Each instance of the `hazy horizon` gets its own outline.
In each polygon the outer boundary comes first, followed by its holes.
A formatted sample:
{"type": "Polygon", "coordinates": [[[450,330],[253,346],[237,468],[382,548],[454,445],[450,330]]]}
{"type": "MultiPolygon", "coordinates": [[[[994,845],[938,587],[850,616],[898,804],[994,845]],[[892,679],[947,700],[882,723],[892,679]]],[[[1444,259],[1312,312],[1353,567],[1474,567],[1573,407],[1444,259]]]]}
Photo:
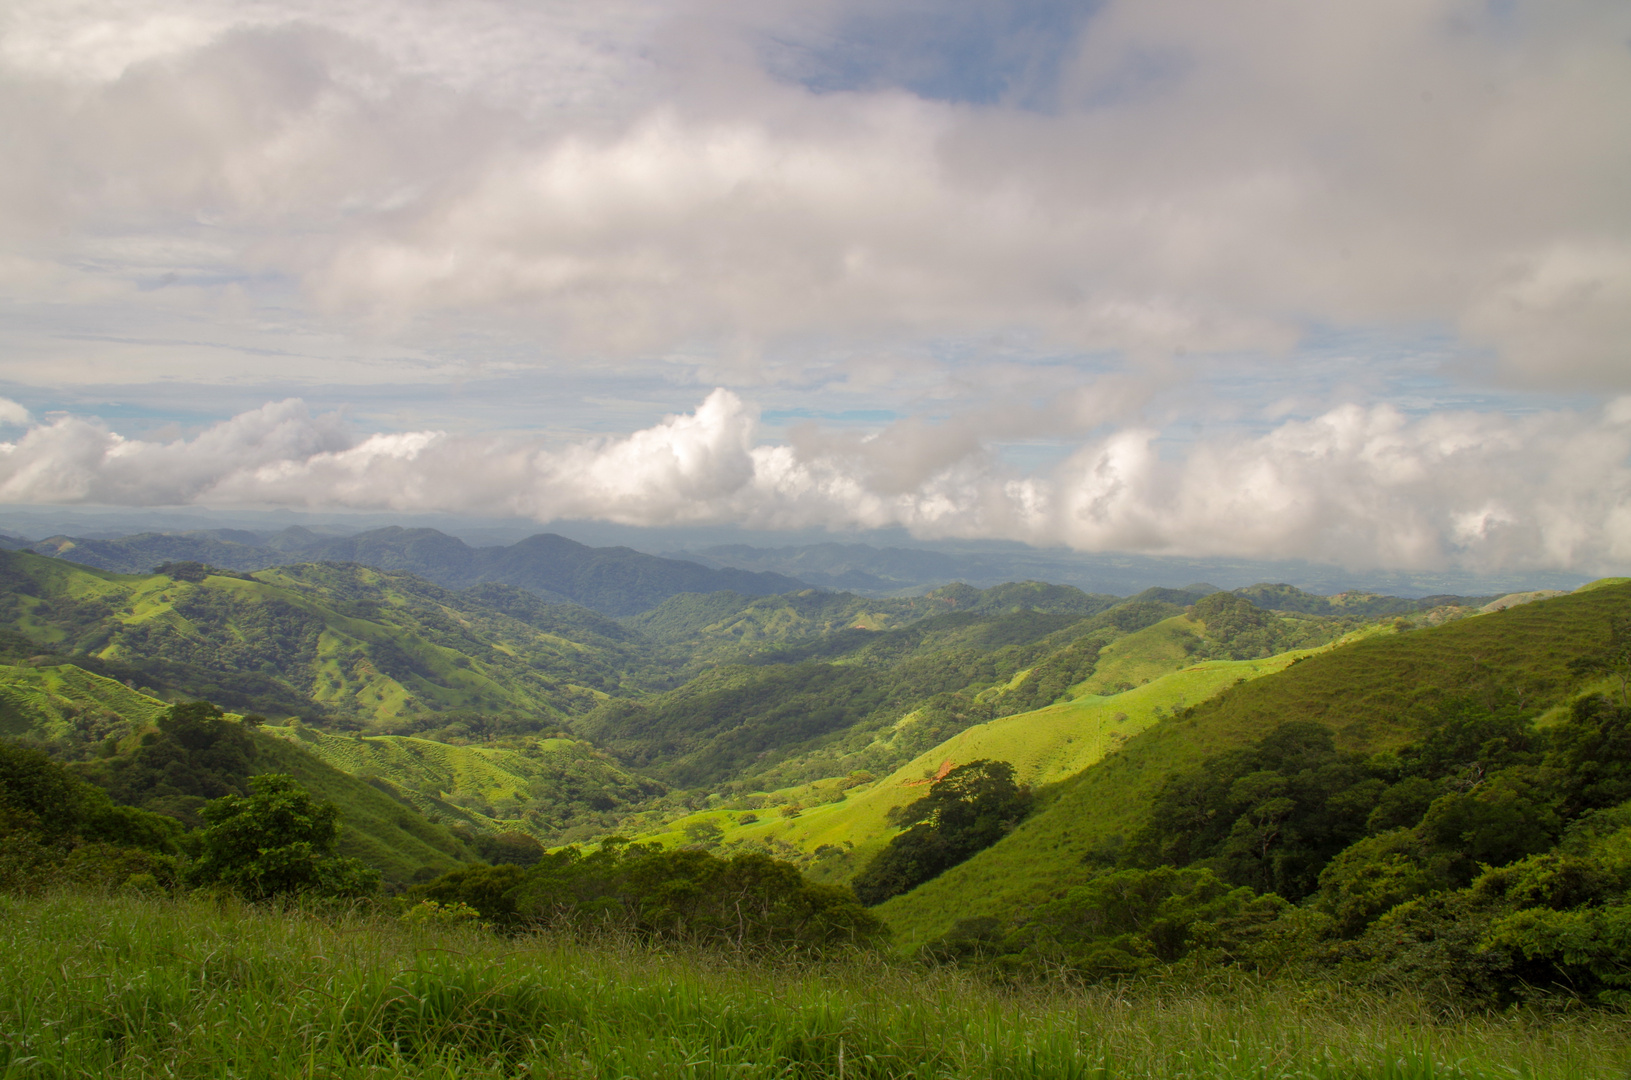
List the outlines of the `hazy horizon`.
{"type": "MultiPolygon", "coordinates": [[[[1375,567],[1356,569],[1297,560],[1238,560],[1151,556],[1123,553],[1084,553],[997,540],[924,541],[897,529],[834,534],[813,529],[793,533],[753,531],[732,527],[646,528],[589,521],[530,522],[436,515],[326,514],[284,510],[253,512],[192,508],[159,511],[118,508],[25,508],[0,506],[0,532],[36,541],[56,535],[108,540],[140,533],[238,529],[267,536],[293,525],[338,538],[390,526],[437,529],[474,547],[505,546],[538,533],[554,533],[593,547],[627,547],[656,556],[697,559],[715,548],[740,545],[768,553],[788,553],[824,544],[857,545],[877,551],[909,550],[961,558],[961,572],[947,575],[922,574],[925,582],[960,580],[983,587],[1008,581],[1037,580],[1078,586],[1086,591],[1129,595],[1150,587],[1178,587],[1206,582],[1228,590],[1261,583],[1285,583],[1323,596],[1353,590],[1412,597],[1440,594],[1487,595],[1542,589],[1574,589],[1595,576],[1565,571],[1494,573],[1401,571],[1375,567]]],[[[719,554],[704,563],[761,569],[756,561],[719,554]]],[[[776,570],[797,577],[798,570],[778,565],[776,570]]]]}

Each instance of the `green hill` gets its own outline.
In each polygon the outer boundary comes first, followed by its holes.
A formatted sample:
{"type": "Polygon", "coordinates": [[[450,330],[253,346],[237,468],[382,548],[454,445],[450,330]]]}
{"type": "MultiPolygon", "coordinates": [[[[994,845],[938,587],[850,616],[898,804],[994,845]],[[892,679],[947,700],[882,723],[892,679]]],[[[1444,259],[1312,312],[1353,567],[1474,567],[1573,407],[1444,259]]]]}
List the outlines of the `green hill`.
{"type": "Polygon", "coordinates": [[[1336,615],[1367,619],[1374,619],[1444,607],[1458,607],[1474,611],[1497,597],[1489,596],[1435,595],[1411,599],[1354,591],[1345,592],[1330,596],[1319,596],[1285,584],[1262,583],[1234,590],[1235,594],[1245,598],[1260,608],[1320,615],[1336,615]]]}
{"type": "Polygon", "coordinates": [[[453,727],[453,734],[547,727],[591,708],[611,694],[635,693],[672,679],[672,665],[662,664],[646,641],[618,624],[580,608],[546,605],[518,589],[490,585],[465,595],[415,578],[354,565],[310,564],[261,571],[253,576],[178,563],[162,574],[122,575],[25,553],[0,552],[0,625],[41,653],[57,654],[170,697],[204,697],[225,707],[411,730],[453,727]]]}
{"type": "MultiPolygon", "coordinates": [[[[575,722],[574,730],[617,755],[629,767],[679,787],[736,795],[849,777],[859,773],[886,774],[968,727],[1082,694],[1108,694],[1132,688],[1205,659],[1254,659],[1297,648],[1316,647],[1352,630],[1351,620],[1270,614],[1226,593],[1165,591],[1197,602],[1192,617],[1165,599],[1135,599],[1083,616],[1101,601],[1075,591],[1022,585],[983,591],[958,586],[917,599],[935,604],[962,604],[967,610],[932,615],[891,630],[815,632],[754,656],[755,663],[722,664],[662,696],[646,701],[613,701],[575,722]],[[1055,611],[1018,606],[1038,600],[1055,611]]],[[[751,608],[783,614],[823,613],[856,600],[811,594],[756,602],[751,608]]]]}
{"type": "MultiPolygon", "coordinates": [[[[823,880],[845,879],[895,831],[884,819],[888,810],[922,794],[913,789],[944,766],[982,758],[1009,761],[1024,784],[1049,784],[1078,772],[1157,720],[1211,697],[1239,681],[1282,669],[1307,652],[1196,662],[1199,656],[1268,641],[1320,646],[1350,630],[1346,620],[1274,617],[1225,592],[1190,613],[1162,599],[1130,600],[1086,619],[1032,612],[982,616],[968,612],[931,617],[894,632],[876,634],[838,664],[766,669],[771,673],[798,670],[811,684],[833,686],[846,679],[877,690],[923,666],[929,671],[974,673],[978,680],[887,714],[881,711],[813,749],[793,748],[775,767],[744,773],[767,788],[744,803],[739,796],[752,790],[740,782],[722,786],[721,796],[737,795],[735,813],[713,810],[665,821],[650,821],[636,832],[668,842],[686,842],[688,830],[709,821],[723,830],[717,842],[768,846],[782,856],[801,859],[823,880]],[[958,668],[972,657],[987,665],[958,668]],[[1196,616],[1208,610],[1215,616],[1210,623],[1196,616]]],[[[751,703],[740,709],[724,691],[685,700],[707,682],[690,683],[651,711],[698,727],[735,713],[753,719],[778,709],[793,711],[801,700],[789,681],[753,681],[751,669],[733,669],[728,690],[751,703]]],[[[840,700],[836,695],[809,694],[814,707],[840,700]]]]}
{"type": "Polygon", "coordinates": [[[628,773],[602,752],[579,740],[512,738],[497,744],[454,746],[413,737],[344,735],[300,725],[268,726],[261,733],[296,745],[330,766],[362,779],[417,808],[433,820],[466,824],[481,832],[524,831],[547,843],[562,843],[611,831],[624,812],[664,790],[661,785],[628,773]]]}
{"type": "Polygon", "coordinates": [[[984,758],[1014,764],[1018,782],[1035,787],[1054,784],[1078,774],[1164,718],[1244,681],[1282,670],[1308,653],[1290,653],[1266,659],[1243,661],[1208,661],[1161,675],[1141,687],[1111,696],[1088,695],[1066,702],[973,725],[940,742],[876,781],[839,777],[772,793],[744,825],[743,811],[704,811],[660,825],[640,837],[678,843],[688,840],[686,829],[708,820],[722,828],[719,843],[764,845],[783,855],[800,859],[817,880],[844,881],[898,830],[886,820],[889,811],[922,796],[927,780],[949,767],[984,758]],[[782,816],[783,807],[797,808],[797,816],[782,816]]]}
{"type": "Polygon", "coordinates": [[[120,739],[133,728],[154,722],[167,706],[120,683],[68,664],[39,667],[0,666],[0,737],[24,740],[70,760],[88,756],[109,738],[120,739]]]}
{"type": "Polygon", "coordinates": [[[341,830],[338,848],[340,855],[357,858],[381,872],[387,882],[398,884],[427,879],[476,859],[467,844],[442,824],[430,821],[409,801],[321,761],[298,746],[263,733],[256,733],[256,773],[287,773],[318,798],[339,806],[341,830]]]}
{"type": "Polygon", "coordinates": [[[1631,611],[1631,584],[1611,584],[1434,627],[1370,636],[1295,663],[1277,674],[1230,687],[1217,697],[1167,718],[1130,739],[1111,756],[1055,787],[1042,808],[1002,841],[940,877],[879,907],[908,949],[944,932],[957,918],[984,915],[1010,916],[1054,897],[1088,877],[1094,857],[1110,855],[1142,826],[1153,796],[1168,775],[1222,751],[1247,746],[1287,720],[1306,720],[1329,726],[1341,748],[1371,751],[1398,747],[1414,737],[1416,717],[1449,694],[1516,694],[1531,710],[1560,705],[1583,684],[1569,663],[1600,648],[1607,639],[1610,618],[1631,611]]]}
{"type": "Polygon", "coordinates": [[[956,731],[1005,712],[1016,712],[1050,702],[1080,675],[1074,671],[1038,701],[1032,687],[1013,687],[1024,703],[1003,709],[1005,692],[1031,668],[1057,654],[1068,654],[1090,667],[1092,658],[1075,639],[1106,624],[1071,613],[1023,610],[998,613],[960,612],[931,616],[892,631],[851,631],[808,638],[773,655],[800,662],[723,665],[707,671],[676,690],[648,702],[615,701],[577,722],[575,729],[634,768],[684,788],[704,786],[741,793],[865,771],[889,771],[956,731]],[[917,722],[903,725],[899,721],[916,711],[917,722]]]}
{"type": "MultiPolygon", "coordinates": [[[[112,680],[69,665],[22,667],[0,665],[0,736],[45,748],[60,758],[79,759],[81,772],[94,781],[105,781],[116,761],[140,751],[170,706],[112,680]]],[[[301,747],[261,732],[244,729],[251,751],[243,762],[243,776],[269,772],[290,774],[317,796],[341,808],[340,851],[380,870],[387,881],[400,883],[454,868],[473,857],[463,841],[445,827],[431,822],[408,800],[329,765],[301,747]]]]}
{"type": "Polygon", "coordinates": [[[652,609],[624,621],[654,640],[683,649],[696,660],[765,660],[811,654],[812,639],[821,639],[814,652],[832,657],[864,646],[870,633],[895,630],[934,616],[956,613],[987,616],[1028,612],[1086,617],[1123,603],[1118,597],[1084,593],[1073,587],[1023,581],[982,590],[960,584],[947,585],[916,597],[881,599],[807,589],[777,596],[751,597],[729,592],[674,596],[652,609]]]}

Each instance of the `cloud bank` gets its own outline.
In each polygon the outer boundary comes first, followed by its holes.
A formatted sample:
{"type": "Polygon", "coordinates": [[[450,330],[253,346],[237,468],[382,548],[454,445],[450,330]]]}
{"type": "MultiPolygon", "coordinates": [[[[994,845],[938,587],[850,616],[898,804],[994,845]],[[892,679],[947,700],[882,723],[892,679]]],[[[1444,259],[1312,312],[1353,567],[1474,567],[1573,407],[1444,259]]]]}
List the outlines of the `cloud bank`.
{"type": "Polygon", "coordinates": [[[549,362],[702,346],[761,354],[797,337],[924,339],[1029,329],[1064,347],[1142,355],[1288,348],[1309,326],[1443,328],[1521,384],[1631,388],[1631,141],[1624,139],[1631,6],[1598,0],[1438,1],[1335,5],[1283,0],[1113,0],[1047,28],[1046,64],[1026,66],[1037,28],[992,46],[1021,50],[1005,69],[914,80],[922,63],[882,36],[921,3],[675,4],[375,3],[321,5],[292,0],[174,0],[164,5],[16,0],[0,27],[0,109],[20,168],[0,174],[0,233],[25,253],[8,278],[19,296],[44,279],[129,303],[230,313],[265,280],[294,283],[311,312],[398,330],[430,317],[472,325],[499,315],[560,346],[549,362]]]}
{"type": "Polygon", "coordinates": [[[1167,447],[1153,429],[1124,429],[1083,445],[1050,472],[1018,475],[978,443],[934,438],[933,429],[905,425],[864,437],[759,443],[755,409],[721,388],[695,409],[626,436],[551,448],[539,442],[423,431],[356,437],[332,415],[314,415],[296,399],[237,415],[189,440],[162,443],[122,438],[98,421],[70,417],[32,426],[16,442],[0,444],[0,502],[146,505],[222,504],[524,516],[539,520],[592,518],[645,526],[730,522],[765,528],[904,526],[920,537],[1004,537],[1035,544],[1180,555],[1312,559],[1354,567],[1609,570],[1631,561],[1631,398],[1620,398],[1596,413],[1554,412],[1521,417],[1467,411],[1410,418],[1391,407],[1347,405],[1252,436],[1221,437],[1167,447]],[[901,456],[917,455],[914,469],[901,472],[901,456]]]}

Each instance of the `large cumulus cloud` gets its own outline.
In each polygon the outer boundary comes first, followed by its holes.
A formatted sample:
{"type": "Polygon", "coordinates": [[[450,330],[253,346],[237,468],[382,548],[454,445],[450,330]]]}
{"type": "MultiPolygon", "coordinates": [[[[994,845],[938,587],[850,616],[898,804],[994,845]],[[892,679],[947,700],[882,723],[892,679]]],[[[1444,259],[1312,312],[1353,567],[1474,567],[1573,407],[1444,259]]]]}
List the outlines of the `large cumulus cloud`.
{"type": "Polygon", "coordinates": [[[1518,418],[1472,411],[1411,418],[1390,407],[1347,405],[1258,434],[1207,439],[1165,451],[1155,430],[1118,430],[1083,446],[1053,470],[1024,476],[1006,467],[983,446],[911,426],[860,438],[805,439],[802,445],[759,442],[754,409],[727,390],[715,390],[693,413],[674,415],[631,435],[563,446],[429,431],[356,436],[292,399],[240,415],[185,442],[126,440],[96,421],[68,417],[30,428],[14,443],[0,444],[0,502],[131,504],[223,503],[600,519],[645,526],[731,521],[765,527],[871,528],[901,524],[923,537],[992,536],[1092,550],[1127,550],[1203,556],[1301,557],[1363,567],[1607,570],[1631,560],[1631,397],[1595,413],[1553,412],[1518,418]],[[903,453],[918,459],[907,473],[890,464],[903,453]]]}

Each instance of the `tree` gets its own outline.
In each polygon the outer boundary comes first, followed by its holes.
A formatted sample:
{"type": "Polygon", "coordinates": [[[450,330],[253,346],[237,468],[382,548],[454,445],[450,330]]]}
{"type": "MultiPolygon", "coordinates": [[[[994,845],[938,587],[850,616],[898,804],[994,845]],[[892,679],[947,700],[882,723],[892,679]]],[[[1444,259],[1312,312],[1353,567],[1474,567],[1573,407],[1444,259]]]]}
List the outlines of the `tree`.
{"type": "Polygon", "coordinates": [[[157,722],[156,729],[142,734],[139,746],[130,753],[97,763],[89,773],[116,801],[169,815],[194,828],[202,823],[198,812],[207,800],[223,796],[245,794],[256,751],[251,731],[225,718],[221,710],[206,700],[174,705],[157,722]]]}
{"type": "Polygon", "coordinates": [[[890,813],[890,822],[909,826],[865,866],[852,883],[856,894],[869,907],[916,887],[999,840],[1025,816],[1032,804],[1031,792],[1015,783],[1012,764],[982,759],[960,766],[933,783],[927,796],[890,813]]]}
{"type": "Polygon", "coordinates": [[[0,831],[18,830],[38,833],[54,839],[75,832],[82,816],[85,797],[84,785],[41,751],[7,741],[0,741],[0,831]]]}
{"type": "Polygon", "coordinates": [[[206,804],[200,813],[206,823],[201,835],[201,855],[189,871],[189,881],[198,885],[223,885],[254,901],[283,895],[306,894],[333,897],[367,896],[378,889],[378,875],[353,859],[339,858],[334,851],[339,832],[339,810],[331,803],[319,803],[288,775],[265,774],[251,778],[251,796],[228,795],[206,804]]]}
{"type": "Polygon", "coordinates": [[[132,807],[114,805],[107,794],[36,749],[0,739],[0,832],[16,831],[32,833],[50,842],[71,842],[74,838],[174,855],[182,829],[175,820],[132,807]]]}
{"type": "Polygon", "coordinates": [[[689,823],[683,829],[691,844],[707,848],[717,846],[723,837],[724,831],[717,821],[706,819],[689,823]]]}

